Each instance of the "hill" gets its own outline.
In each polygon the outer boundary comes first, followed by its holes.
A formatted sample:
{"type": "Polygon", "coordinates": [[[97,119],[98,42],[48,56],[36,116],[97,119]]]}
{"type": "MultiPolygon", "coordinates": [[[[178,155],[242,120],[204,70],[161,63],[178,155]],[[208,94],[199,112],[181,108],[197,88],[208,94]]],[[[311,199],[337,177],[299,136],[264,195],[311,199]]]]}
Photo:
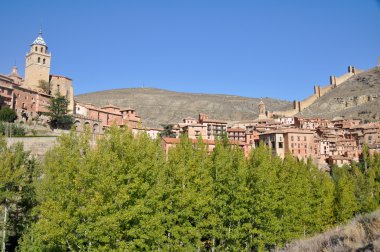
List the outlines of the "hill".
{"type": "MultiPolygon", "coordinates": [[[[157,127],[162,124],[179,122],[186,117],[197,117],[199,113],[206,113],[212,118],[222,119],[230,121],[253,119],[258,118],[258,104],[261,99],[227,95],[185,93],[149,88],[129,88],[125,89],[118,89],[89,93],[76,96],[75,99],[80,102],[87,103],[91,103],[97,106],[102,106],[108,104],[112,104],[121,107],[133,107],[141,117],[145,126],[157,127]]],[[[290,101],[267,98],[262,99],[266,106],[267,110],[281,110],[292,105],[290,101]]]]}
{"type": "Polygon", "coordinates": [[[358,118],[371,121],[376,120],[380,120],[380,67],[376,67],[352,77],[318,99],[311,105],[298,114],[299,116],[312,117],[321,117],[329,119],[336,117],[343,117],[347,119],[352,118],[358,118]]]}
{"type": "Polygon", "coordinates": [[[287,252],[300,252],[306,251],[310,252],[325,251],[360,251],[365,252],[376,251],[380,251],[380,209],[370,214],[354,219],[349,223],[308,239],[295,241],[290,244],[282,251],[287,252]]]}

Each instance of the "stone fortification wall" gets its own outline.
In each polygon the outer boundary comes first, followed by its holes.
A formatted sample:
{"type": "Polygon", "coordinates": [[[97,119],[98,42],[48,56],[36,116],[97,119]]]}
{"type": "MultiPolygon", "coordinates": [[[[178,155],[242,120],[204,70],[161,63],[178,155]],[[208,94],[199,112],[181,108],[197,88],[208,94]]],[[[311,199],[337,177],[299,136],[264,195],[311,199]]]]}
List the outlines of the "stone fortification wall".
{"type": "Polygon", "coordinates": [[[320,97],[315,94],[312,95],[303,100],[299,102],[299,111],[301,111],[309,106],[315,102],[315,101],[320,97]]]}
{"type": "Polygon", "coordinates": [[[13,144],[18,143],[22,143],[24,146],[24,150],[29,151],[30,151],[31,155],[39,157],[43,157],[46,153],[47,151],[51,149],[56,145],[57,141],[57,137],[55,136],[51,136],[47,137],[20,137],[6,138],[8,146],[10,146],[13,144]]]}
{"type": "Polygon", "coordinates": [[[291,109],[283,111],[274,111],[273,114],[279,116],[293,116],[299,112],[300,112],[311,105],[318,99],[333,89],[337,86],[346,81],[355,75],[364,72],[363,70],[359,70],[352,66],[348,66],[348,71],[347,73],[343,75],[338,77],[336,76],[330,76],[330,85],[323,86],[315,85],[314,88],[314,93],[305,99],[301,101],[294,100],[293,105],[293,109],[291,109]]]}
{"type": "Polygon", "coordinates": [[[325,94],[333,89],[333,86],[331,85],[327,85],[329,86],[319,87],[319,92],[320,96],[326,95],[325,94]]]}

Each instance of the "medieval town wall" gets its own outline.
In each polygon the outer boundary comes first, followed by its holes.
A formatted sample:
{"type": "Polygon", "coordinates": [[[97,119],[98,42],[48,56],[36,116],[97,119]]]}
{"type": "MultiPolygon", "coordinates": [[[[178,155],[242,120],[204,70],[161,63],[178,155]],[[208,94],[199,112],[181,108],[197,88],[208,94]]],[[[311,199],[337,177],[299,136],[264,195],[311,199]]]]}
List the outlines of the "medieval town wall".
{"type": "MultiPolygon", "coordinates": [[[[322,86],[316,85],[314,87],[314,93],[305,99],[301,101],[294,100],[293,105],[293,109],[291,109],[283,111],[274,111],[273,113],[274,115],[283,116],[293,116],[299,112],[300,112],[311,105],[319,98],[327,93],[337,86],[348,80],[348,79],[357,74],[365,71],[357,69],[354,67],[349,65],[348,69],[348,73],[342,75],[337,77],[338,76],[330,76],[330,85],[325,86],[321,87],[322,86]]],[[[380,63],[380,58],[379,60],[379,65],[380,63]]]]}

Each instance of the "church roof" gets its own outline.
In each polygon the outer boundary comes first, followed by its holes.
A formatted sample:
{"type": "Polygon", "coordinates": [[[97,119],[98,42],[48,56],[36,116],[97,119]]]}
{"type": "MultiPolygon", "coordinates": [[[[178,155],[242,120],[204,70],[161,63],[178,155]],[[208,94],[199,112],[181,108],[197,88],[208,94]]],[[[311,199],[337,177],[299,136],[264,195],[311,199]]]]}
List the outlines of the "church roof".
{"type": "Polygon", "coordinates": [[[32,44],[33,45],[42,45],[47,46],[47,45],[42,36],[42,31],[40,31],[38,36],[34,41],[32,44]]]}

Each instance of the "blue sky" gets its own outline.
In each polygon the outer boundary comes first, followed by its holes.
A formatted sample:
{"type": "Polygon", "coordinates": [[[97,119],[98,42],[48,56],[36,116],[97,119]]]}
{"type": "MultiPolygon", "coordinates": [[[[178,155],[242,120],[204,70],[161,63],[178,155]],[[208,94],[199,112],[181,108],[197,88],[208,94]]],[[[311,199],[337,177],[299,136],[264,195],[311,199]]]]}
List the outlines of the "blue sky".
{"type": "Polygon", "coordinates": [[[0,0],[0,29],[0,73],[8,74],[15,61],[20,73],[24,74],[24,59],[31,43],[37,36],[41,23],[44,37],[52,54],[51,73],[68,76],[73,79],[76,94],[108,89],[145,86],[187,92],[242,95],[249,97],[271,97],[291,100],[304,98],[311,94],[314,84],[327,85],[330,75],[344,74],[349,64],[361,69],[367,69],[375,66],[380,55],[380,0],[329,0],[307,1],[297,0],[289,1],[273,0],[251,1],[237,0],[207,0],[147,1],[143,0],[127,1],[80,1],[76,0],[56,1],[28,1],[0,0]]]}

